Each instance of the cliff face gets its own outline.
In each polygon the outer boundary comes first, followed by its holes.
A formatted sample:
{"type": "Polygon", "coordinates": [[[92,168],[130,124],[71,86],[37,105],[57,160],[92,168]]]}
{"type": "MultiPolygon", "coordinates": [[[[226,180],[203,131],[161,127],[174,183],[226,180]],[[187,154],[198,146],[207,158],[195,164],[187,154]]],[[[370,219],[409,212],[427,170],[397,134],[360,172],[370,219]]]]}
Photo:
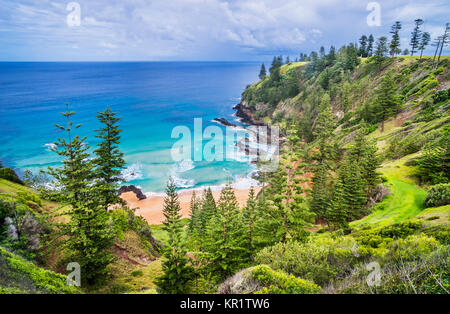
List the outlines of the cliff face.
{"type": "MultiPolygon", "coordinates": [[[[395,142],[414,134],[419,144],[411,151],[416,152],[420,150],[428,139],[434,140],[429,131],[441,128],[449,121],[449,102],[448,94],[450,86],[450,56],[444,56],[438,66],[433,65],[433,57],[425,57],[421,60],[417,57],[404,57],[386,58],[380,61],[374,58],[362,59],[351,69],[344,69],[339,60],[318,70],[302,62],[282,66],[280,70],[280,79],[274,82],[271,74],[261,81],[247,87],[242,96],[242,102],[236,107],[238,116],[249,123],[260,124],[276,124],[283,128],[292,123],[299,124],[303,138],[308,142],[313,141],[317,118],[321,107],[328,102],[335,118],[335,134],[344,145],[350,141],[356,129],[368,126],[370,135],[382,133],[387,135],[379,145],[381,150],[391,148],[395,142]],[[392,77],[392,86],[398,98],[398,105],[390,110],[386,117],[381,117],[377,94],[383,79],[387,76],[392,77]]],[[[406,152],[394,152],[397,157],[409,153],[405,147],[406,152]]]]}
{"type": "Polygon", "coordinates": [[[265,125],[264,121],[265,120],[261,118],[256,120],[255,115],[256,110],[254,109],[249,108],[248,104],[246,101],[242,101],[241,103],[236,105],[233,109],[236,110],[236,117],[238,117],[241,123],[247,124],[250,125],[265,125]]]}

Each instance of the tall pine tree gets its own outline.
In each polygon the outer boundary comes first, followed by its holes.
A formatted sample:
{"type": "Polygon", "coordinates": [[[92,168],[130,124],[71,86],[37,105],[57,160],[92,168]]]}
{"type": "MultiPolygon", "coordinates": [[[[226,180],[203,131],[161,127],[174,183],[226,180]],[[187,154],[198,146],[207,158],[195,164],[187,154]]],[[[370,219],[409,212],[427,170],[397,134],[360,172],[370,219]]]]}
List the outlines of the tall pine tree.
{"type": "Polygon", "coordinates": [[[212,271],[219,275],[219,277],[224,278],[236,272],[242,265],[245,261],[245,253],[243,232],[242,225],[241,216],[235,194],[231,187],[228,184],[222,191],[217,206],[217,210],[214,216],[208,221],[207,228],[207,237],[204,239],[206,250],[212,271]]]}
{"type": "Polygon", "coordinates": [[[394,25],[391,27],[391,31],[392,37],[389,47],[390,55],[393,57],[401,53],[400,44],[400,40],[399,31],[400,31],[402,27],[401,22],[397,21],[396,21],[394,25]]]}
{"type": "MultiPolygon", "coordinates": [[[[216,203],[214,199],[213,194],[210,188],[204,190],[202,197],[201,205],[199,209],[200,210],[199,215],[199,224],[200,228],[199,231],[200,237],[205,237],[206,235],[206,228],[208,223],[216,213],[217,212],[217,208],[216,203]]],[[[200,242],[204,243],[203,241],[200,242]]]]}
{"type": "Polygon", "coordinates": [[[333,195],[328,205],[325,217],[327,222],[329,226],[332,230],[336,230],[341,228],[345,229],[348,228],[348,212],[345,200],[344,190],[344,186],[340,178],[335,186],[333,191],[333,195]]]}
{"type": "Polygon", "coordinates": [[[66,214],[69,218],[68,222],[58,228],[61,233],[66,236],[65,243],[72,253],[71,260],[80,264],[82,280],[89,285],[105,280],[108,273],[107,266],[115,259],[110,249],[114,240],[114,235],[110,222],[109,215],[102,206],[102,200],[99,196],[100,192],[98,187],[94,183],[94,164],[89,161],[89,146],[85,144],[86,137],[81,138],[72,133],[82,125],[74,125],[70,118],[76,113],[69,110],[69,104],[66,104],[66,111],[62,113],[66,120],[66,126],[56,125],[61,131],[66,131],[67,138],[59,138],[56,147],[52,150],[63,157],[62,167],[48,170],[55,179],[60,188],[61,202],[71,206],[66,214]]]}
{"type": "Polygon", "coordinates": [[[261,66],[260,72],[259,75],[260,80],[264,80],[266,77],[267,74],[264,62],[261,66]]]}
{"type": "Polygon", "coordinates": [[[174,181],[170,179],[167,185],[163,211],[165,219],[163,229],[168,233],[168,246],[165,250],[163,256],[164,260],[162,265],[163,275],[157,278],[156,283],[160,292],[164,294],[187,294],[190,290],[189,283],[194,277],[194,271],[193,267],[189,265],[189,261],[186,255],[185,241],[182,234],[181,209],[174,181]]]}
{"type": "Polygon", "coordinates": [[[119,203],[120,199],[118,195],[118,188],[117,183],[123,180],[120,176],[121,175],[121,171],[125,166],[125,162],[123,158],[123,154],[120,150],[118,145],[120,144],[120,133],[122,132],[117,124],[120,119],[114,111],[113,113],[108,106],[104,112],[100,112],[97,116],[99,122],[103,124],[102,128],[96,131],[97,133],[96,138],[102,139],[94,153],[98,156],[94,159],[94,163],[96,166],[96,171],[97,185],[98,185],[105,209],[107,209],[109,205],[119,203]]]}
{"type": "Polygon", "coordinates": [[[424,23],[422,19],[417,19],[413,22],[415,22],[415,26],[413,31],[411,34],[410,44],[411,48],[411,56],[415,55],[414,54],[417,50],[420,44],[420,40],[422,35],[422,31],[420,30],[420,26],[424,23]]]}
{"type": "Polygon", "coordinates": [[[242,211],[242,216],[243,232],[245,240],[244,244],[245,252],[245,257],[248,262],[252,260],[256,249],[257,243],[257,232],[259,216],[258,209],[258,204],[253,187],[250,190],[247,202],[245,206],[242,211]]]}
{"type": "Polygon", "coordinates": [[[398,111],[398,106],[400,105],[400,101],[396,91],[396,85],[394,81],[391,73],[388,73],[383,76],[380,86],[379,86],[375,93],[376,102],[376,106],[378,113],[378,118],[382,123],[381,132],[384,132],[384,124],[386,119],[395,112],[398,111]]]}
{"type": "Polygon", "coordinates": [[[424,32],[421,37],[420,43],[418,48],[421,52],[419,61],[420,60],[422,59],[424,49],[429,45],[431,38],[431,37],[430,33],[426,32],[424,32]]]}

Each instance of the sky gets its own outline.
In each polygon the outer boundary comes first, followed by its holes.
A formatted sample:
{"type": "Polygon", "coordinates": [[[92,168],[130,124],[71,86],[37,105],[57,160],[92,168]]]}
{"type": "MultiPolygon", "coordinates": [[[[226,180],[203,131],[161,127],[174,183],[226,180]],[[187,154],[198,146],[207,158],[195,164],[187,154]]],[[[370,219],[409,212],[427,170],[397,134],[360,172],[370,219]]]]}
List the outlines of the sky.
{"type": "MultiPolygon", "coordinates": [[[[397,20],[404,24],[401,33],[402,49],[407,48],[414,19],[421,18],[425,21],[422,29],[431,33],[432,39],[443,33],[446,22],[450,22],[450,0],[409,1],[403,0],[388,1],[338,0],[115,0],[0,0],[0,61],[7,61],[261,61],[269,60],[275,55],[288,55],[294,58],[301,52],[306,53],[319,49],[322,45],[328,49],[332,45],[339,47],[347,43],[357,41],[362,34],[372,34],[376,37],[389,36],[390,27],[397,20]]],[[[426,52],[433,55],[433,48],[429,47],[426,52]]],[[[445,48],[444,54],[449,54],[449,48],[445,48]]]]}

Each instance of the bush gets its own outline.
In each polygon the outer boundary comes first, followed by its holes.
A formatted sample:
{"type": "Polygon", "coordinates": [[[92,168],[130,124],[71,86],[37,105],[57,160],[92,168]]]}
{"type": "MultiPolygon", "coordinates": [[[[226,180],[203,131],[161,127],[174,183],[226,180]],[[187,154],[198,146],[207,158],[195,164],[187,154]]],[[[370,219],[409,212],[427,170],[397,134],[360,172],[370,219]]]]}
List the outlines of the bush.
{"type": "Polygon", "coordinates": [[[420,260],[426,257],[431,255],[432,252],[437,252],[443,248],[439,241],[432,237],[430,237],[424,234],[418,235],[412,235],[404,239],[400,239],[396,241],[391,244],[389,253],[386,257],[387,260],[392,259],[396,261],[403,261],[401,262],[416,260],[420,260]]]}
{"type": "Polygon", "coordinates": [[[130,274],[134,277],[141,277],[143,276],[143,272],[140,270],[136,270],[134,271],[130,274]]]}
{"type": "Polygon", "coordinates": [[[21,180],[15,172],[15,171],[10,168],[6,167],[0,169],[0,179],[5,179],[12,182],[17,183],[21,185],[24,185],[23,181],[21,180]]]}
{"type": "Polygon", "coordinates": [[[448,264],[448,251],[433,251],[430,255],[408,262],[396,261],[390,260],[383,265],[380,285],[369,287],[366,281],[370,273],[365,267],[361,267],[355,270],[352,275],[326,289],[327,293],[357,293],[368,294],[372,293],[381,294],[448,294],[450,286],[448,279],[450,275],[448,264]]]}
{"type": "Polygon", "coordinates": [[[49,293],[51,294],[80,293],[80,291],[77,287],[68,286],[66,282],[67,277],[36,266],[32,263],[10,252],[2,247],[0,247],[0,275],[0,285],[6,288],[1,292],[14,292],[15,289],[19,288],[21,292],[28,293],[49,293]]]}
{"type": "Polygon", "coordinates": [[[265,248],[257,254],[255,261],[260,264],[265,264],[276,270],[282,270],[288,273],[314,282],[322,286],[334,279],[338,277],[342,277],[349,273],[355,264],[358,263],[359,256],[352,251],[356,245],[356,241],[350,237],[340,237],[336,239],[326,238],[316,239],[312,242],[306,243],[291,242],[287,243],[279,243],[272,247],[265,248]]]}
{"type": "Polygon", "coordinates": [[[255,293],[260,294],[311,294],[320,292],[320,287],[314,283],[288,274],[282,271],[276,271],[272,269],[266,265],[260,265],[252,268],[251,276],[263,285],[263,288],[255,293]]]}
{"type": "Polygon", "coordinates": [[[26,204],[30,202],[34,203],[40,206],[42,206],[42,202],[39,196],[35,194],[28,192],[22,191],[18,191],[17,194],[19,198],[18,202],[22,202],[26,204]]]}
{"type": "Polygon", "coordinates": [[[357,266],[348,277],[334,282],[329,286],[325,288],[325,292],[330,293],[374,293],[378,294],[389,293],[399,293],[403,294],[418,293],[447,293],[449,286],[448,250],[435,239],[424,234],[412,235],[396,241],[392,241],[388,248],[388,253],[384,257],[377,259],[380,265],[381,277],[380,285],[368,286],[367,280],[374,269],[366,269],[367,264],[362,264],[357,266]]]}
{"type": "Polygon", "coordinates": [[[434,94],[433,99],[435,104],[443,102],[449,99],[450,89],[446,90],[442,90],[438,91],[434,94]]]}
{"type": "Polygon", "coordinates": [[[446,205],[450,204],[450,184],[440,184],[432,186],[429,190],[428,190],[426,198],[424,202],[425,206],[428,207],[437,207],[446,205]]]}

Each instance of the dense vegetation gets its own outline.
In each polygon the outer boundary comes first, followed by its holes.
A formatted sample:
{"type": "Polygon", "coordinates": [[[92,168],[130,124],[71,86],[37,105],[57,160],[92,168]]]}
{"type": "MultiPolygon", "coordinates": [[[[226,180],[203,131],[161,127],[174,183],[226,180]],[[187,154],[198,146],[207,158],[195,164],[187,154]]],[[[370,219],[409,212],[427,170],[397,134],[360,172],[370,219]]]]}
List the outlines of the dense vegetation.
{"type": "Polygon", "coordinates": [[[123,205],[118,195],[118,183],[124,162],[118,147],[121,132],[118,127],[119,118],[108,108],[98,115],[99,122],[104,126],[97,131],[100,141],[98,148],[94,150],[95,158],[91,158],[90,148],[78,134],[74,134],[82,125],[74,125],[71,119],[75,113],[70,111],[67,103],[67,110],[62,113],[66,126],[56,125],[61,131],[66,131],[66,138],[59,138],[53,149],[62,159],[62,166],[36,175],[26,172],[24,182],[20,180],[14,171],[8,168],[1,168],[1,174],[7,174],[0,183],[0,262],[5,271],[1,284],[6,290],[1,291],[8,293],[15,284],[15,280],[28,283],[18,286],[19,292],[65,293],[81,291],[66,283],[66,278],[39,268],[43,266],[65,273],[67,264],[74,262],[80,265],[80,284],[87,291],[100,291],[119,292],[124,290],[116,281],[118,272],[113,270],[118,267],[125,268],[130,263],[134,265],[136,259],[146,264],[159,257],[160,244],[154,240],[151,230],[146,221],[136,216],[132,210],[123,205]],[[30,273],[32,282],[27,278],[17,277],[13,270],[30,273]],[[53,187],[50,191],[45,183],[51,175],[53,187]],[[30,261],[23,261],[8,250],[20,255],[30,261]],[[136,243],[130,243],[129,238],[133,238],[136,243]]]}
{"type": "Polygon", "coordinates": [[[259,76],[260,81],[247,87],[242,95],[242,105],[257,122],[279,126],[283,135],[280,165],[274,173],[258,173],[263,189],[258,193],[251,189],[246,205],[241,208],[231,187],[226,185],[217,200],[210,189],[205,189],[201,195],[193,194],[189,219],[182,219],[176,186],[169,180],[163,211],[165,219],[163,226],[150,226],[122,203],[117,192],[124,161],[118,146],[120,142],[119,118],[108,108],[97,116],[102,127],[96,130],[100,143],[94,150],[89,147],[72,120],[75,113],[67,106],[63,114],[65,126],[56,125],[66,137],[59,138],[54,149],[62,158],[62,166],[35,177],[28,172],[22,181],[10,168],[0,168],[0,293],[77,293],[82,291],[66,284],[66,277],[42,268],[63,272],[68,262],[76,261],[81,265],[83,292],[140,293],[448,293],[450,289],[448,261],[450,203],[448,163],[449,159],[450,57],[441,55],[443,46],[448,42],[449,26],[438,42],[435,57],[424,56],[423,51],[430,41],[429,34],[421,32],[422,20],[417,19],[411,35],[411,56],[401,56],[399,33],[402,28],[400,21],[392,26],[390,43],[387,37],[362,36],[358,43],[301,55],[295,63],[278,56],[274,58],[268,73],[263,63],[259,76]],[[54,190],[47,189],[41,182],[47,174],[53,177],[54,190]]]}

